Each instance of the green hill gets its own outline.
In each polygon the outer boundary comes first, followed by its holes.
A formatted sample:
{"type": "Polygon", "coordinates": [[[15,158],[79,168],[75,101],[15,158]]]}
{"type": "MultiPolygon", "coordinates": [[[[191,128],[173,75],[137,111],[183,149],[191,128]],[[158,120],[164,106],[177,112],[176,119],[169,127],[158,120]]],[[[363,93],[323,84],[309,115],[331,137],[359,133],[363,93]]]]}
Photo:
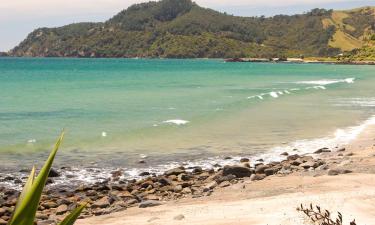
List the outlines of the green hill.
{"type": "Polygon", "coordinates": [[[332,38],[329,42],[329,46],[333,47],[338,48],[344,51],[350,51],[357,48],[361,48],[368,40],[374,31],[374,25],[373,21],[375,17],[375,7],[364,7],[362,8],[344,11],[336,11],[332,12],[331,17],[323,19],[323,23],[325,27],[332,25],[335,26],[335,32],[332,38]]]}
{"type": "Polygon", "coordinates": [[[151,2],[134,5],[116,15],[104,23],[78,23],[56,28],[40,28],[30,33],[26,39],[8,53],[14,56],[65,57],[157,57],[186,58],[207,57],[214,58],[237,57],[272,57],[305,55],[306,56],[332,56],[346,50],[350,50],[363,46],[363,40],[367,33],[373,33],[375,21],[374,8],[362,8],[365,10],[343,11],[336,11],[320,9],[315,9],[307,13],[293,16],[279,15],[271,17],[241,17],[229,15],[201,7],[189,0],[164,0],[157,2],[151,2]]]}
{"type": "Polygon", "coordinates": [[[373,36],[370,36],[368,41],[365,41],[365,45],[359,48],[354,49],[350,51],[346,52],[341,56],[338,59],[338,60],[346,62],[357,61],[375,61],[375,34],[371,35],[373,36]]]}

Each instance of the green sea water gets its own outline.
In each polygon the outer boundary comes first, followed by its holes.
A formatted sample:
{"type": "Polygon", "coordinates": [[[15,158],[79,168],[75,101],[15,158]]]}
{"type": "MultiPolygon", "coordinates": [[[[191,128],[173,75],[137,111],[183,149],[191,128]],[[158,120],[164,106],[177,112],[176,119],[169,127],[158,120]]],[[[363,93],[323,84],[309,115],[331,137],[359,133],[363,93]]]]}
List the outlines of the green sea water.
{"type": "Polygon", "coordinates": [[[294,149],[308,152],[321,145],[337,145],[355,135],[356,129],[375,115],[375,66],[304,64],[244,63],[226,63],[222,60],[100,59],[16,58],[0,58],[0,165],[7,169],[23,166],[29,167],[33,163],[39,162],[48,152],[62,129],[66,129],[66,138],[57,162],[64,165],[83,166],[95,165],[99,167],[138,167],[137,161],[147,155],[148,166],[186,161],[203,160],[227,155],[238,156],[253,156],[294,149]]]}

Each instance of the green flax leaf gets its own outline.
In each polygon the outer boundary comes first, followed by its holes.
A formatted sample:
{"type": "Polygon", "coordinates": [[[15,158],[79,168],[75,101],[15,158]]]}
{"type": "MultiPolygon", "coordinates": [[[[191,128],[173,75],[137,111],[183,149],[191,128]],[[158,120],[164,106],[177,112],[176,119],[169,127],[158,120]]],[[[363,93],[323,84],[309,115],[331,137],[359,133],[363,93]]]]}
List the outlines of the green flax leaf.
{"type": "MultiPolygon", "coordinates": [[[[29,177],[24,189],[17,204],[16,210],[14,211],[10,221],[9,221],[8,225],[34,225],[35,216],[39,203],[42,193],[44,187],[48,178],[49,173],[52,166],[53,161],[60,145],[63,139],[64,132],[62,132],[47,160],[38,175],[35,179],[29,177]]],[[[34,172],[32,171],[31,175],[35,174],[35,169],[34,172]]]]}
{"type": "Polygon", "coordinates": [[[58,225],[73,225],[77,219],[84,208],[86,207],[87,203],[80,205],[72,211],[69,215],[64,218],[64,220],[58,225]]]}

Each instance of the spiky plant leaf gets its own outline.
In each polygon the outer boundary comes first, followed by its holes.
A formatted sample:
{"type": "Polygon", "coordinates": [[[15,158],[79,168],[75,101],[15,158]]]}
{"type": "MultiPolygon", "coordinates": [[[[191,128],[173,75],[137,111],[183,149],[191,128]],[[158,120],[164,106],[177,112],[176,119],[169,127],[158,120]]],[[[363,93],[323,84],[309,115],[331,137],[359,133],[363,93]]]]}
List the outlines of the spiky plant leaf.
{"type": "Polygon", "coordinates": [[[79,216],[80,214],[87,204],[87,203],[80,205],[72,211],[69,215],[64,218],[64,220],[58,225],[73,225],[79,216]]]}
{"type": "Polygon", "coordinates": [[[27,180],[19,197],[18,198],[16,206],[20,204],[24,198],[27,193],[28,193],[31,188],[35,178],[35,173],[36,169],[35,166],[33,166],[29,176],[27,180]]]}
{"type": "MultiPolygon", "coordinates": [[[[36,170],[35,166],[33,166],[29,176],[24,186],[20,195],[17,200],[16,206],[15,207],[14,212],[18,210],[18,206],[20,205],[26,194],[31,188],[34,181],[35,175],[35,170],[36,170]]],[[[14,214],[15,213],[13,213],[12,218],[14,214]]],[[[11,217],[10,222],[12,219],[11,217]]]]}
{"type": "Polygon", "coordinates": [[[21,195],[21,199],[19,201],[15,210],[12,215],[11,219],[8,224],[11,225],[34,225],[35,216],[39,203],[42,193],[44,187],[48,177],[54,159],[60,145],[63,139],[64,132],[62,132],[53,149],[41,170],[36,178],[31,180],[30,176],[25,186],[26,188],[21,195]]]}

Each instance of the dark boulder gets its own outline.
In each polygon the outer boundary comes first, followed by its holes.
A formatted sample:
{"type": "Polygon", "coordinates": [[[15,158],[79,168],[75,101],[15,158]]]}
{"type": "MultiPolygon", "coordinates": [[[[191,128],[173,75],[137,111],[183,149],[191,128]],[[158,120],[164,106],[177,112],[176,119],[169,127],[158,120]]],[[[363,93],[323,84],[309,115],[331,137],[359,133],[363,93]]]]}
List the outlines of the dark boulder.
{"type": "Polygon", "coordinates": [[[149,172],[145,171],[146,172],[142,172],[138,175],[141,176],[148,176],[151,174],[149,172]]]}
{"type": "Polygon", "coordinates": [[[331,152],[331,150],[329,150],[329,149],[325,147],[325,148],[318,149],[318,150],[313,153],[318,154],[329,152],[331,152]]]}
{"type": "Polygon", "coordinates": [[[166,186],[171,184],[172,182],[168,179],[164,177],[162,177],[156,181],[159,183],[160,183],[161,186],[166,186]]]}
{"type": "Polygon", "coordinates": [[[260,174],[264,173],[267,168],[268,170],[269,166],[270,165],[259,164],[261,165],[257,165],[255,169],[255,173],[260,174]]]}
{"type": "Polygon", "coordinates": [[[177,176],[182,173],[185,173],[185,169],[183,167],[180,167],[176,168],[168,170],[164,173],[166,176],[170,176],[173,175],[177,176]]]}
{"type": "Polygon", "coordinates": [[[301,157],[297,154],[293,154],[295,155],[289,155],[287,158],[287,160],[295,160],[301,157]]]}
{"type": "Polygon", "coordinates": [[[252,172],[249,168],[241,166],[224,166],[223,171],[223,176],[227,176],[231,174],[237,177],[237,178],[248,177],[252,174],[252,172]]]}
{"type": "Polygon", "coordinates": [[[60,173],[56,170],[52,168],[51,167],[48,177],[59,177],[60,175],[60,173]]]}

